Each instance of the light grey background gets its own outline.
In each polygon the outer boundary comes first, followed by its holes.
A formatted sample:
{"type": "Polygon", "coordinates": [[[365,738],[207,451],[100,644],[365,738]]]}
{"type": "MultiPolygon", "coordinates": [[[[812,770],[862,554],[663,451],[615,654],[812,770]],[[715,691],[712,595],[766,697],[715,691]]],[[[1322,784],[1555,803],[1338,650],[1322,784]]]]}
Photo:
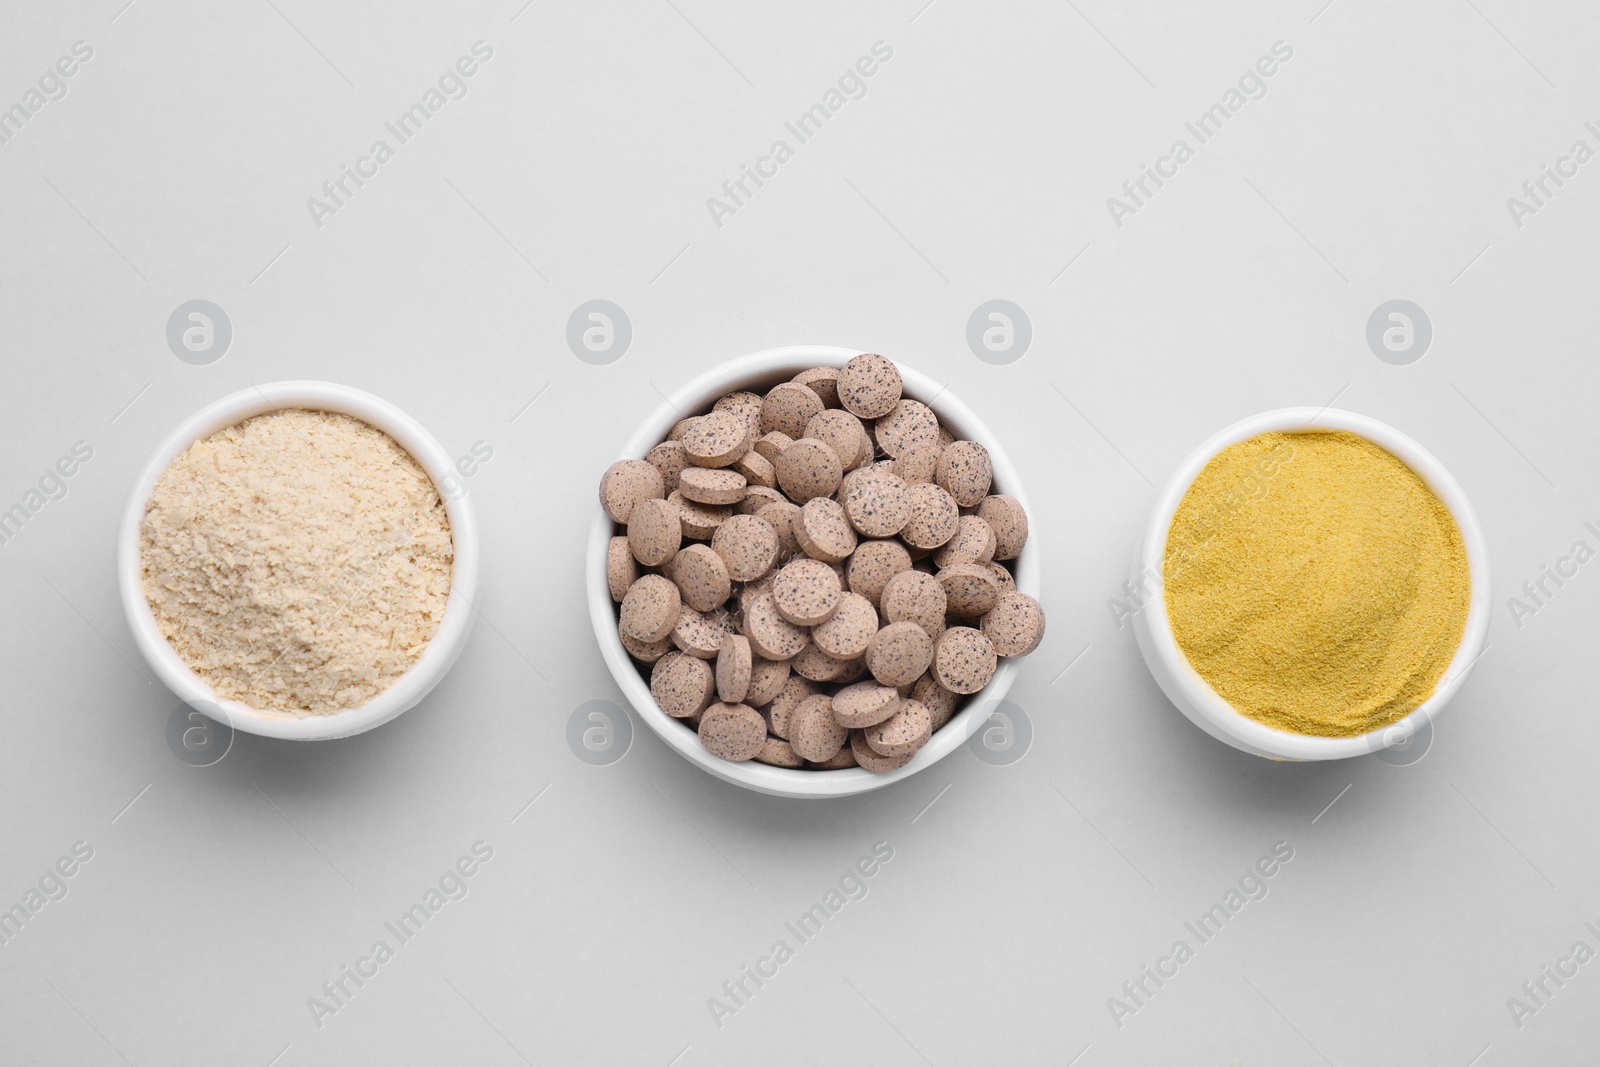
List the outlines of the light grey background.
{"type": "Polygon", "coordinates": [[[304,0],[66,0],[0,11],[0,106],[13,104],[78,39],[95,55],[0,152],[0,301],[6,386],[0,398],[0,507],[10,507],[79,439],[95,456],[0,552],[5,774],[0,777],[0,906],[17,901],[79,840],[95,855],[0,953],[0,1063],[100,1064],[605,1063],[1484,1064],[1580,1063],[1600,1035],[1600,963],[1590,962],[1519,1028],[1506,1002],[1600,923],[1594,691],[1600,564],[1590,563],[1519,627],[1505,600],[1599,523],[1592,341],[1600,162],[1590,162],[1519,229],[1505,202],[1600,120],[1600,11],[1577,0],[1154,4],[965,2],[719,4],[698,0],[318,4],[304,0]],[[1034,726],[1026,759],[993,767],[962,751],[904,785],[851,802],[797,803],[741,792],[692,768],[641,729],[620,763],[590,767],[567,750],[567,717],[587,700],[618,700],[585,619],[581,557],[598,475],[662,391],[723,358],[800,341],[879,350],[940,378],[1001,432],[1035,502],[1051,630],[1011,695],[1034,726]],[[417,710],[356,740],[294,746],[243,736],[215,767],[183,765],[163,739],[174,697],[152,682],[120,619],[111,552],[125,490],[159,439],[196,407],[250,384],[302,376],[350,383],[395,401],[461,455],[482,440],[495,454],[469,482],[484,533],[483,621],[450,677],[417,710]],[[1109,610],[1158,484],[1205,436],[1251,412],[1334,400],[1412,434],[1452,469],[1486,525],[1497,592],[1488,650],[1419,764],[1273,765],[1211,741],[1167,704],[1109,610]],[[494,57],[346,206],[317,229],[305,204],[479,39],[494,57]],[[306,1005],[479,839],[495,853],[453,901],[319,1029],[306,1005]],[[737,214],[715,225],[705,203],[881,39],[894,56],[737,214]],[[1294,56],[1142,209],[1115,227],[1106,203],[1280,39],[1294,56]],[[1295,858],[1120,1029],[1106,1005],[1248,869],[1281,840],[1295,858]],[[879,840],[895,858],[720,1029],[706,1006],[879,840]],[[982,363],[966,347],[967,316],[989,299],[1013,300],[1032,318],[1032,350],[1008,367],[982,363]],[[567,316],[591,298],[625,307],[635,332],[624,359],[592,367],[566,350],[567,316]],[[1435,335],[1423,360],[1392,367],[1366,348],[1366,318],[1392,298],[1424,307],[1435,335]],[[197,297],[225,308],[235,336],[221,361],[193,367],[167,349],[168,314],[197,297]]]}

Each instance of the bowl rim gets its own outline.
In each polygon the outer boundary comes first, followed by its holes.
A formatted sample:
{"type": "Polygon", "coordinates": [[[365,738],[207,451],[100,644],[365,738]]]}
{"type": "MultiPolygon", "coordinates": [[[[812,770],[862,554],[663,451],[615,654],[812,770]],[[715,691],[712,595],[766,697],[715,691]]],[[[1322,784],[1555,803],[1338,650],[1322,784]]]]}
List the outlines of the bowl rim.
{"type": "Polygon", "coordinates": [[[1225,427],[1196,448],[1176,470],[1153,506],[1135,562],[1135,577],[1154,576],[1155,592],[1136,618],[1136,630],[1144,659],[1177,707],[1209,733],[1241,749],[1274,758],[1294,760],[1340,759],[1368,754],[1402,743],[1427,727],[1458,692],[1483,650],[1492,606],[1488,553],[1482,527],[1463,489],[1436,457],[1407,435],[1389,425],[1359,413],[1334,408],[1292,407],[1260,412],[1225,427]],[[1178,506],[1199,473],[1221,449],[1264,432],[1341,431],[1353,433],[1382,447],[1416,473],[1449,510],[1461,533],[1467,557],[1470,585],[1469,608],[1460,643],[1430,697],[1401,720],[1354,737],[1334,738],[1294,733],[1267,726],[1237,711],[1194,670],[1172,635],[1161,578],[1168,531],[1178,506]]]}
{"type": "Polygon", "coordinates": [[[475,512],[467,491],[448,496],[442,486],[461,481],[446,450],[420,423],[388,401],[354,387],[328,381],[290,380],[252,386],[213,401],[182,420],[155,448],[131,488],[120,523],[117,547],[117,574],[124,615],[138,649],[161,681],[189,706],[240,731],[288,740],[316,740],[350,736],[381,725],[415,706],[442,678],[460,654],[475,618],[473,603],[481,565],[475,512]],[[450,592],[439,628],[415,663],[387,688],[365,704],[334,713],[299,717],[256,709],[238,701],[222,699],[179,656],[163,636],[141,587],[140,530],[149,493],[177,455],[197,440],[256,415],[293,407],[347,414],[383,431],[403,447],[434,482],[450,520],[454,554],[450,592]]]}
{"type": "MultiPolygon", "coordinates": [[[[981,728],[1008,692],[1021,666],[1018,658],[1001,658],[994,677],[903,767],[889,772],[871,772],[857,767],[825,772],[781,768],[750,761],[737,763],[719,759],[705,750],[692,730],[662,712],[617,632],[617,607],[610,594],[605,565],[614,523],[596,501],[590,530],[587,591],[596,638],[611,674],[637,715],[677,753],[719,779],[769,795],[812,799],[856,795],[885,787],[921,772],[960,747],[981,728]]],[[[730,392],[766,382],[765,388],[812,366],[839,366],[867,350],[832,346],[796,345],[763,350],[721,363],[686,382],[661,403],[634,430],[617,459],[637,459],[663,440],[676,422],[730,392]]],[[[902,378],[904,395],[933,406],[943,426],[988,448],[994,470],[993,490],[1015,497],[1033,517],[1015,467],[988,426],[945,385],[895,359],[902,378]]],[[[1022,552],[1014,562],[1018,590],[1038,599],[1040,556],[1038,529],[1032,525],[1022,552]]]]}

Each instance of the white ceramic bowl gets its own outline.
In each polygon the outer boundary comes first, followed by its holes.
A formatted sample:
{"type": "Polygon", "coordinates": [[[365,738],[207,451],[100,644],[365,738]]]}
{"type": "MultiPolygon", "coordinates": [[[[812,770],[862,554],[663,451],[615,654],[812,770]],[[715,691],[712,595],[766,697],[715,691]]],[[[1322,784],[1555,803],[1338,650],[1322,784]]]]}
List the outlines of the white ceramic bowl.
{"type": "MultiPolygon", "coordinates": [[[[881,774],[858,768],[829,771],[792,770],[753,762],[727,762],[708,753],[687,723],[667,716],[652,699],[647,676],[625,650],[618,634],[618,605],[611,599],[607,581],[607,551],[614,523],[596,504],[588,551],[588,600],[597,640],[613,676],[640,718],[675,751],[707,772],[738,785],[772,795],[806,798],[839,797],[867,792],[908,778],[953,752],[981,728],[1011,686],[1020,668],[1019,660],[1003,658],[986,688],[968,698],[954,717],[903,768],[881,774]]],[[[758,352],[720,365],[682,386],[635,430],[618,458],[639,458],[663,439],[680,418],[707,410],[720,396],[743,389],[762,393],[812,366],[841,366],[862,350],[815,346],[795,346],[758,352]]],[[[905,395],[930,405],[955,436],[981,443],[989,450],[994,470],[994,492],[1012,495],[1028,508],[1018,475],[1000,444],[985,424],[944,386],[898,362],[905,395]]],[[[1020,557],[1012,562],[1019,591],[1038,598],[1039,585],[1038,531],[1034,527],[1020,557]]]]}
{"type": "Polygon", "coordinates": [[[310,740],[344,737],[376,727],[416,705],[439,682],[457,658],[471,629],[480,561],[477,530],[471,502],[464,493],[449,497],[440,489],[451,526],[454,552],[452,588],[440,627],[414,665],[384,691],[366,704],[331,714],[300,717],[257,709],[222,698],[184,663],[160,631],[141,587],[140,530],[149,493],[175,457],[197,440],[253,416],[285,408],[324,410],[353,416],[386,433],[407,450],[438,487],[460,484],[449,456],[435,438],[405,412],[369,393],[336,383],[312,381],[285,381],[254,387],[226,396],[190,416],[161,443],[144,467],[132,489],[121,520],[117,549],[118,582],[125,615],[139,650],[160,679],[187,704],[235,729],[279,739],[310,740]]]}
{"type": "Polygon", "coordinates": [[[1488,626],[1491,594],[1487,551],[1482,529],[1464,493],[1442,464],[1415,441],[1386,424],[1352,412],[1305,407],[1275,410],[1252,416],[1221,431],[1187,457],[1158,498],[1134,561],[1132,581],[1155,591],[1133,620],[1138,645],[1148,667],[1170,700],[1201,729],[1238,749],[1271,759],[1300,761],[1338,759],[1367,754],[1398,745],[1421,733],[1460,689],[1482,650],[1488,626]],[[1304,735],[1271,728],[1238,712],[1194,670],[1172,635],[1160,581],[1170,523],[1185,493],[1209,461],[1223,448],[1265,432],[1296,431],[1349,431],[1383,447],[1417,473],[1454,516],[1464,542],[1471,584],[1469,610],[1461,642],[1430,698],[1399,722],[1355,737],[1335,738],[1304,735]]]}

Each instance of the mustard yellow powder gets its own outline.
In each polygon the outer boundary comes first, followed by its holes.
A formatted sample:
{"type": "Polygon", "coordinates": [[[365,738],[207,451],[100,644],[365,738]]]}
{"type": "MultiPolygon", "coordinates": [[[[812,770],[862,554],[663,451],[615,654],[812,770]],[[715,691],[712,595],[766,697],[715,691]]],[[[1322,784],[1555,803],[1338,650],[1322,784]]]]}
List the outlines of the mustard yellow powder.
{"type": "Polygon", "coordinates": [[[1234,709],[1269,726],[1305,735],[1354,737],[1395,722],[1429,699],[1460,643],[1469,607],[1470,581],[1464,542],[1452,515],[1416,473],[1382,447],[1349,432],[1264,433],[1228,447],[1213,457],[1188,490],[1172,520],[1162,569],[1167,612],[1176,641],[1194,668],[1234,709]]]}

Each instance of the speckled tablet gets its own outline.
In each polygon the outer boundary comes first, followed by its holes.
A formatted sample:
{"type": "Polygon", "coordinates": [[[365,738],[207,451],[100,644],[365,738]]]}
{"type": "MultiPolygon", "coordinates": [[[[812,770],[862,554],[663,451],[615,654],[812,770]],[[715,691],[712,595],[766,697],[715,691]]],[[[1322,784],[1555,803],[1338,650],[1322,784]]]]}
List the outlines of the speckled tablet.
{"type": "Polygon", "coordinates": [[[933,656],[933,641],[921,626],[912,622],[896,622],[883,627],[872,639],[865,654],[865,661],[869,671],[880,684],[887,686],[899,686],[912,683],[928,668],[933,656]]]}
{"type": "Polygon", "coordinates": [[[752,759],[761,751],[767,736],[765,722],[758,712],[744,704],[715,703],[705,710],[699,723],[698,734],[707,751],[722,759],[738,762],[752,759]]]}
{"type": "Polygon", "coordinates": [[[901,398],[902,382],[898,369],[892,361],[879,354],[862,354],[851,359],[840,372],[836,386],[839,399],[843,407],[863,419],[876,419],[889,413],[901,398]]]}
{"type": "Polygon", "coordinates": [[[1045,633],[1045,617],[1041,605],[1033,598],[1016,591],[1001,594],[992,609],[981,617],[978,628],[991,642],[997,655],[1011,657],[1027,655],[1037,648],[1045,633]]]}
{"type": "Polygon", "coordinates": [[[942,634],[935,648],[932,672],[939,685],[957,694],[970,694],[978,692],[992,678],[997,666],[996,651],[989,639],[979,630],[968,627],[952,627],[942,634]]]}

